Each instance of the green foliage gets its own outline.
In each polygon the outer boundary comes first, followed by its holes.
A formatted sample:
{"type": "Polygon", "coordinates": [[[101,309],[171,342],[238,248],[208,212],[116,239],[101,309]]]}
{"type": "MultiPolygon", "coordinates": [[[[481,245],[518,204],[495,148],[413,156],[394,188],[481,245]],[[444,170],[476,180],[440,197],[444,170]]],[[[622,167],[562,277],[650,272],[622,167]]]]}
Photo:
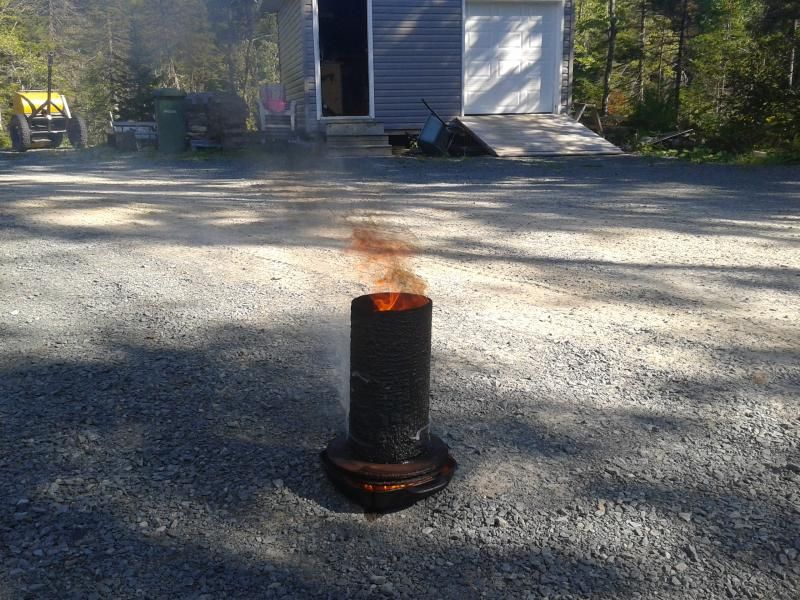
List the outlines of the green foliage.
{"type": "MultiPolygon", "coordinates": [[[[43,37],[43,22],[26,0],[0,0],[0,106],[6,109],[10,106],[11,94],[18,89],[35,87],[37,81],[46,70],[46,53],[47,45],[43,37]]],[[[5,121],[10,117],[10,111],[4,110],[5,121]]]]}
{"type": "MultiPolygon", "coordinates": [[[[702,148],[697,157],[726,157],[732,154],[748,156],[765,151],[776,160],[790,160],[798,154],[797,141],[800,137],[800,48],[797,22],[800,18],[800,2],[796,0],[689,0],[686,21],[682,17],[683,1],[647,0],[644,31],[645,47],[640,47],[642,0],[618,0],[619,32],[612,76],[612,121],[634,129],[638,134],[673,131],[683,127],[697,129],[702,148]],[[675,113],[676,66],[681,28],[685,42],[680,81],[680,124],[675,113]]],[[[576,102],[598,103],[600,99],[608,30],[606,2],[599,0],[577,0],[576,49],[574,97],[576,102]]]]}
{"type": "MultiPolygon", "coordinates": [[[[158,87],[177,87],[186,91],[230,90],[245,97],[251,106],[255,104],[259,84],[277,81],[276,20],[262,10],[263,0],[235,0],[231,2],[216,0],[0,0],[0,111],[6,124],[11,114],[11,94],[21,88],[43,88],[46,84],[48,50],[55,51],[54,87],[67,96],[72,109],[87,118],[94,143],[103,141],[110,114],[122,120],[148,120],[152,118],[152,91],[158,87]]],[[[0,124],[1,135],[6,125],[0,124]]]]}
{"type": "Polygon", "coordinates": [[[639,150],[640,155],[652,158],[674,158],[698,164],[714,163],[719,164],[733,164],[745,166],[792,165],[800,164],[800,144],[793,150],[752,151],[741,153],[714,150],[706,146],[700,146],[691,150],[668,150],[651,147],[644,147],[639,150]]]}
{"type": "Polygon", "coordinates": [[[629,125],[636,128],[641,131],[654,132],[663,131],[667,131],[675,124],[675,116],[674,105],[669,97],[659,94],[656,89],[646,89],[644,101],[637,103],[627,119],[629,125]]]}

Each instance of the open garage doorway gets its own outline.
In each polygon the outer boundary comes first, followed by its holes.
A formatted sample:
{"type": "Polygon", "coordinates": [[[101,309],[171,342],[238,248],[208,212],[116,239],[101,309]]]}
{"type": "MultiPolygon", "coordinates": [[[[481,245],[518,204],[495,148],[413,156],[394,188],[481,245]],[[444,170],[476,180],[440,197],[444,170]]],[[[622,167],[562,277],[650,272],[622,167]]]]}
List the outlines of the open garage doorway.
{"type": "Polygon", "coordinates": [[[322,117],[368,117],[370,113],[370,80],[368,18],[368,0],[318,0],[318,25],[322,117]]]}

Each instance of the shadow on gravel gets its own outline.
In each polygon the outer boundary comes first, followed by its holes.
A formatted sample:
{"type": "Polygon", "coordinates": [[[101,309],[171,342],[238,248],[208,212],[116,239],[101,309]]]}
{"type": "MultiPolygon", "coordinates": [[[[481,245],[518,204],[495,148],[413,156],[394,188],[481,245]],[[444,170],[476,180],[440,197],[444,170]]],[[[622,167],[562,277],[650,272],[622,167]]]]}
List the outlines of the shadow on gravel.
{"type": "MultiPolygon", "coordinates": [[[[36,597],[47,591],[62,597],[88,597],[101,582],[132,597],[139,588],[150,598],[212,588],[215,596],[226,588],[216,580],[221,577],[240,593],[258,595],[274,581],[295,580],[291,589],[326,596],[313,574],[276,561],[248,560],[260,544],[255,535],[243,541],[242,553],[233,550],[225,536],[226,527],[241,527],[243,519],[256,532],[274,515],[271,499],[286,487],[302,488],[322,497],[325,488],[316,457],[322,441],[332,435],[331,418],[337,412],[334,392],[319,372],[303,361],[313,360],[314,349],[292,331],[227,329],[210,332],[207,343],[194,348],[169,348],[145,342],[135,344],[121,340],[118,332],[109,332],[107,353],[79,362],[32,357],[4,357],[0,378],[0,416],[3,432],[0,442],[1,553],[12,577],[36,597]]],[[[26,597],[21,586],[14,597],[26,597]]]]}
{"type": "MultiPolygon", "coordinates": [[[[207,332],[200,343],[125,339],[123,331],[107,332],[105,351],[80,361],[37,357],[4,357],[0,378],[0,417],[4,431],[0,443],[0,547],[14,598],[85,598],[93,595],[121,597],[281,597],[350,598],[362,589],[336,586],[336,558],[346,545],[349,555],[369,556],[387,553],[405,557],[394,565],[400,574],[424,568],[442,598],[473,597],[487,590],[506,595],[539,588],[562,594],[627,597],[636,586],[618,574],[615,566],[597,561],[573,542],[563,545],[523,538],[502,546],[480,530],[468,537],[455,518],[445,540],[421,535],[400,539],[391,519],[408,519],[406,512],[368,523],[355,507],[335,493],[321,471],[317,454],[338,427],[341,418],[317,333],[294,327],[262,329],[224,327],[207,332]],[[444,583],[444,572],[459,574],[444,583]],[[323,576],[318,569],[332,562],[323,576]]],[[[474,485],[479,463],[467,458],[468,448],[513,448],[527,456],[555,465],[561,457],[596,456],[604,450],[538,427],[534,419],[523,422],[489,407],[485,415],[457,414],[446,425],[464,461],[453,487],[474,485]]],[[[458,494],[450,491],[419,506],[422,514],[440,511],[443,502],[453,503],[458,494]]],[[[479,387],[469,393],[482,397],[487,391],[479,387]]]]}
{"type": "Polygon", "coordinates": [[[790,539],[800,544],[800,523],[797,517],[797,509],[787,497],[765,494],[758,481],[767,470],[767,477],[783,480],[783,487],[792,487],[793,474],[784,467],[772,465],[742,464],[739,479],[730,482],[720,478],[716,489],[701,481],[667,481],[652,483],[625,480],[624,476],[617,476],[614,481],[593,480],[585,483],[586,493],[600,498],[636,500],[658,508],[674,520],[674,527],[682,530],[687,542],[680,550],[680,556],[691,564],[714,562],[723,558],[741,566],[743,572],[748,569],[781,582],[786,592],[791,593],[793,584],[787,571],[790,565],[779,560],[790,539]]]}

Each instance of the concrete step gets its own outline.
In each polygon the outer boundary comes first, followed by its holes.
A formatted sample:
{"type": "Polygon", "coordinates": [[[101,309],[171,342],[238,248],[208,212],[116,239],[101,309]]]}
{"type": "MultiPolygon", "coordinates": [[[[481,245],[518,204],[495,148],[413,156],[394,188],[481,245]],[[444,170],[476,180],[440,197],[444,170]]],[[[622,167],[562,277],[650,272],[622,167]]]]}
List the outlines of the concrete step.
{"type": "Polygon", "coordinates": [[[383,135],[385,131],[383,123],[372,121],[342,121],[338,122],[329,122],[325,124],[325,130],[326,136],[360,136],[383,135]]]}
{"type": "Polygon", "coordinates": [[[389,139],[387,135],[382,135],[358,136],[354,135],[350,136],[336,136],[327,136],[327,143],[328,147],[337,148],[346,148],[361,146],[370,146],[389,145],[389,139]]]}
{"type": "Polygon", "coordinates": [[[328,147],[326,150],[326,155],[331,158],[357,158],[380,157],[389,157],[393,156],[392,147],[388,145],[380,145],[376,146],[361,146],[346,148],[334,148],[328,147]]]}

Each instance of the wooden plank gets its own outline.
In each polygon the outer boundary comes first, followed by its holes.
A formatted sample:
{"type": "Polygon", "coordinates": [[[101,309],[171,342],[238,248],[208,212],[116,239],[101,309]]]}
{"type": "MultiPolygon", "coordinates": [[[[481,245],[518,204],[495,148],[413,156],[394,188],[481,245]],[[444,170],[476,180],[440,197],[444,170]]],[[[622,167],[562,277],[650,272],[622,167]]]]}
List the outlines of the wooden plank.
{"type": "Polygon", "coordinates": [[[621,150],[583,125],[564,115],[544,114],[531,114],[529,115],[503,115],[467,116],[458,118],[459,123],[496,156],[503,157],[590,155],[622,154],[621,150]]]}

